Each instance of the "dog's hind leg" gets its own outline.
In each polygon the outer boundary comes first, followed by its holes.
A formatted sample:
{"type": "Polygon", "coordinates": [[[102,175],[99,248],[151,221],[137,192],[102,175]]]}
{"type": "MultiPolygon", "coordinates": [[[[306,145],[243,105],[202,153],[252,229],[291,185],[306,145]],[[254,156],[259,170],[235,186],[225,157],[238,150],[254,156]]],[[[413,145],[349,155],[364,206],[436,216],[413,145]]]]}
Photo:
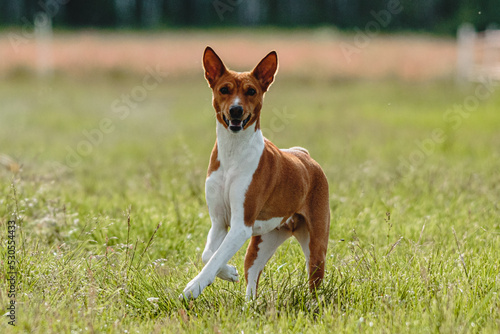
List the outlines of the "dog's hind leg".
{"type": "Polygon", "coordinates": [[[311,291],[317,288],[320,284],[323,278],[324,274],[325,261],[328,242],[328,237],[321,235],[314,230],[315,229],[309,230],[305,223],[300,228],[294,231],[294,235],[300,244],[304,253],[309,277],[309,284],[311,291]]]}
{"type": "Polygon", "coordinates": [[[305,255],[309,278],[309,286],[311,291],[314,291],[321,283],[323,279],[329,237],[330,217],[328,198],[323,195],[316,199],[312,198],[308,214],[304,216],[304,222],[298,226],[293,233],[299,242],[305,255]]]}
{"type": "Polygon", "coordinates": [[[310,252],[309,269],[309,284],[311,291],[314,291],[321,283],[323,279],[329,238],[330,216],[329,208],[325,208],[327,209],[315,211],[317,213],[312,215],[311,219],[313,219],[310,226],[309,232],[310,236],[309,247],[310,252]]]}
{"type": "Polygon", "coordinates": [[[309,248],[310,240],[310,236],[308,228],[304,220],[302,222],[293,232],[294,237],[295,237],[301,246],[303,252],[305,257],[308,274],[310,274],[309,266],[310,260],[310,246],[309,248]]]}
{"type": "Polygon", "coordinates": [[[261,236],[256,236],[252,237],[245,256],[245,276],[247,283],[246,297],[249,299],[256,297],[259,278],[264,267],[280,245],[293,234],[291,232],[288,228],[282,228],[280,229],[275,229],[261,236]]]}

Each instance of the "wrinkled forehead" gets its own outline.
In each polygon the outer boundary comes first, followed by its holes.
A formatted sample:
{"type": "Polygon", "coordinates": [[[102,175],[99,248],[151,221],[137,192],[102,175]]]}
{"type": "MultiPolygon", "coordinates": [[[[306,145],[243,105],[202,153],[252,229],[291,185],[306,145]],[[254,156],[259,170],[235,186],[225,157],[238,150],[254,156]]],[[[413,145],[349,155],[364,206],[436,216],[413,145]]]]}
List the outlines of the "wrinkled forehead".
{"type": "Polygon", "coordinates": [[[244,87],[253,86],[251,87],[257,88],[258,84],[258,80],[249,72],[237,72],[229,70],[219,79],[218,85],[222,85],[229,84],[236,86],[237,88],[244,87]]]}

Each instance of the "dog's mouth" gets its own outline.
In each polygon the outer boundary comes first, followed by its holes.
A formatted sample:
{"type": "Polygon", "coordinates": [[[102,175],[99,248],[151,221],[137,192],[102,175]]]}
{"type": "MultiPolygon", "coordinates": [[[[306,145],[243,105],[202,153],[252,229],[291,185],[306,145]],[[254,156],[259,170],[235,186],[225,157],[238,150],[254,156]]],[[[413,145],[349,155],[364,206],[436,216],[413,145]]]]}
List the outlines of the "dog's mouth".
{"type": "Polygon", "coordinates": [[[228,120],[224,114],[223,115],[223,119],[224,121],[227,125],[230,130],[235,133],[238,132],[243,129],[246,124],[247,124],[251,117],[251,115],[247,118],[244,120],[238,119],[234,119],[228,120]]]}

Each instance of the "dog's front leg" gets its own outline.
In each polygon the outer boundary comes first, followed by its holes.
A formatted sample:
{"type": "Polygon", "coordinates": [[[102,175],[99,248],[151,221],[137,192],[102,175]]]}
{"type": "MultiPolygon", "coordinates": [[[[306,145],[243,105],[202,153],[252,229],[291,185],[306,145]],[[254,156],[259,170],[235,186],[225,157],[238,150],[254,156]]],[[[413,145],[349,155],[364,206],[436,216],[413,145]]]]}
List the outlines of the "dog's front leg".
{"type": "MultiPolygon", "coordinates": [[[[202,255],[202,260],[205,266],[221,245],[228,232],[228,223],[227,219],[229,219],[228,209],[225,204],[223,195],[224,189],[224,182],[219,173],[215,173],[206,179],[206,189],[205,193],[207,204],[209,209],[209,213],[212,225],[207,237],[207,242],[202,255]]],[[[216,276],[222,279],[233,282],[239,282],[239,277],[238,272],[234,266],[228,265],[224,265],[216,276]]]]}
{"type": "Polygon", "coordinates": [[[213,282],[216,276],[227,263],[252,235],[252,228],[247,226],[243,223],[243,219],[238,219],[240,220],[231,223],[231,228],[220,246],[210,259],[202,270],[192,281],[188,283],[181,296],[181,298],[197,298],[205,288],[213,282]]]}
{"type": "MultiPolygon", "coordinates": [[[[223,221],[217,218],[213,217],[212,220],[212,226],[208,234],[207,238],[207,242],[204,250],[202,256],[202,260],[205,266],[219,248],[222,243],[228,232],[227,227],[223,221]]],[[[217,274],[217,277],[232,282],[239,282],[239,275],[237,270],[234,266],[226,264],[221,268],[217,274]]]]}

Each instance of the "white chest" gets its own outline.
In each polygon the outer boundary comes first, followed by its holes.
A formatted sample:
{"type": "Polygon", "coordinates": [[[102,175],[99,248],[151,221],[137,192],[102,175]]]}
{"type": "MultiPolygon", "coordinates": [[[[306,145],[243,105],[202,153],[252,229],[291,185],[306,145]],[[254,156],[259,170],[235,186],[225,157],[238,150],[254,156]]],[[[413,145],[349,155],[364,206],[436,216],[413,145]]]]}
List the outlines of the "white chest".
{"type": "Polygon", "coordinates": [[[206,181],[205,194],[211,218],[216,220],[223,221],[226,225],[231,226],[233,220],[243,221],[244,217],[244,209],[245,195],[256,171],[264,148],[264,139],[260,130],[255,131],[254,127],[250,127],[238,133],[233,134],[218,123],[217,130],[217,138],[218,158],[220,165],[218,169],[210,174],[206,181]]]}

